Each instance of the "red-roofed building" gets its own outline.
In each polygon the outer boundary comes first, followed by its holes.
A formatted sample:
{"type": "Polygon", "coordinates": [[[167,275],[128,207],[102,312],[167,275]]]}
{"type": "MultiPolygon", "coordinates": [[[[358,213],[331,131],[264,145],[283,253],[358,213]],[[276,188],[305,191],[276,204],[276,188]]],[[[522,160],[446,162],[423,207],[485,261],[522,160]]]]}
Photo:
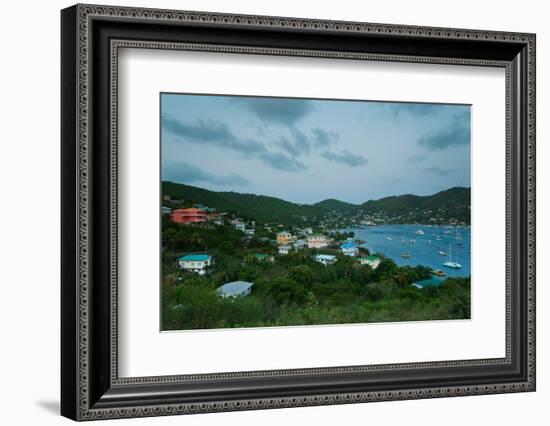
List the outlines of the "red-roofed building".
{"type": "Polygon", "coordinates": [[[196,208],[187,208],[183,209],[179,209],[173,210],[171,218],[173,222],[182,224],[189,223],[199,223],[206,222],[206,213],[204,210],[196,208]]]}

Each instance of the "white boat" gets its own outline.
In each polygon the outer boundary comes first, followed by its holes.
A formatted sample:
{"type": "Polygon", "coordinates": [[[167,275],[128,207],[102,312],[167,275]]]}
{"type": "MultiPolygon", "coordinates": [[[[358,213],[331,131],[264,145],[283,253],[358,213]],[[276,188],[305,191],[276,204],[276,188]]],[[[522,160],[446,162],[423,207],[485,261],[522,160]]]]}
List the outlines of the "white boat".
{"type": "Polygon", "coordinates": [[[391,241],[392,241],[392,237],[386,237],[386,240],[391,241]]]}
{"type": "Polygon", "coordinates": [[[453,262],[452,259],[451,244],[449,244],[449,259],[447,262],[443,263],[444,266],[453,269],[461,269],[462,267],[462,265],[461,264],[457,262],[453,262]]]}
{"type": "Polygon", "coordinates": [[[415,230],[415,234],[419,235],[423,235],[425,234],[423,230],[419,229],[416,231],[415,230]]]}

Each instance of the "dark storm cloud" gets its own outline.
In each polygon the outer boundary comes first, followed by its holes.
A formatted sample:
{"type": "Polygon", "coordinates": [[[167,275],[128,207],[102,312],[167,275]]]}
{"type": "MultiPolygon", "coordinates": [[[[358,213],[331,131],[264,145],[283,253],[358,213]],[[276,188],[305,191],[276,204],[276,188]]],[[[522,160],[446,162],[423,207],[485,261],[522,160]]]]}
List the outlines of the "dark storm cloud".
{"type": "Polygon", "coordinates": [[[278,144],[287,152],[293,156],[298,156],[306,154],[309,154],[312,149],[321,148],[327,148],[339,139],[339,133],[332,131],[327,131],[319,127],[312,130],[312,135],[307,135],[296,127],[291,127],[290,132],[291,138],[282,137],[278,140],[278,144]]]}
{"type": "Polygon", "coordinates": [[[345,164],[351,167],[355,167],[367,164],[367,159],[360,155],[355,155],[346,150],[345,150],[340,154],[327,151],[320,153],[322,157],[330,161],[345,164]]]}
{"type": "Polygon", "coordinates": [[[198,182],[226,186],[245,186],[251,182],[244,177],[239,175],[233,174],[225,176],[218,176],[203,170],[196,166],[185,162],[168,162],[163,166],[162,175],[162,179],[179,183],[183,183],[190,184],[198,182]]]}
{"type": "Polygon", "coordinates": [[[293,156],[299,156],[305,154],[309,154],[311,147],[310,141],[306,135],[301,131],[295,128],[290,128],[291,138],[282,137],[278,139],[278,143],[280,147],[293,156]]]}
{"type": "Polygon", "coordinates": [[[260,159],[271,167],[275,169],[281,170],[289,172],[300,172],[308,168],[301,162],[295,159],[293,159],[284,154],[267,151],[259,154],[260,159]]]}
{"type": "Polygon", "coordinates": [[[194,124],[184,123],[175,119],[164,117],[162,123],[165,130],[177,136],[184,138],[193,142],[202,142],[225,147],[238,152],[249,154],[265,151],[265,145],[253,140],[245,140],[238,138],[233,134],[225,123],[213,120],[197,120],[194,124]]]}
{"type": "Polygon", "coordinates": [[[439,150],[444,150],[451,147],[467,145],[470,143],[470,117],[469,113],[457,115],[447,127],[435,132],[424,135],[418,139],[418,144],[432,151],[439,150]]]}
{"type": "Polygon", "coordinates": [[[182,122],[173,118],[163,117],[162,123],[164,130],[178,137],[194,143],[203,143],[224,148],[235,152],[247,158],[257,158],[270,167],[276,169],[291,172],[296,172],[307,168],[302,162],[284,154],[272,152],[262,143],[251,139],[243,139],[236,136],[225,123],[214,120],[204,120],[200,119],[191,124],[182,122]]]}
{"type": "Polygon", "coordinates": [[[322,147],[326,147],[336,142],[339,138],[339,133],[332,131],[327,131],[321,128],[314,128],[313,131],[314,141],[317,146],[322,147]]]}
{"type": "Polygon", "coordinates": [[[271,122],[291,126],[309,114],[313,109],[311,101],[298,99],[258,98],[251,98],[245,100],[245,106],[259,118],[265,122],[271,122]]]}
{"type": "Polygon", "coordinates": [[[423,172],[435,174],[439,176],[446,176],[451,174],[455,172],[454,170],[448,170],[442,169],[439,167],[435,166],[435,167],[426,168],[419,170],[423,172]]]}

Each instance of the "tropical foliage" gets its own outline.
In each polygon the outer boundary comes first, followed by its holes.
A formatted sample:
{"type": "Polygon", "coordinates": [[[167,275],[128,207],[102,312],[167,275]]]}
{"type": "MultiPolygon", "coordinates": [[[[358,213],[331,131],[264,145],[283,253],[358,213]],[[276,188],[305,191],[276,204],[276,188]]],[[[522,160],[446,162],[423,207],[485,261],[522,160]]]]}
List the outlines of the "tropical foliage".
{"type": "MultiPolygon", "coordinates": [[[[220,211],[231,212],[246,219],[251,218],[261,222],[281,223],[287,225],[314,224],[331,212],[336,212],[344,218],[381,213],[388,215],[388,222],[395,223],[430,223],[430,217],[436,214],[443,221],[452,218],[466,224],[470,224],[470,188],[455,187],[429,196],[404,195],[388,197],[377,200],[371,200],[359,205],[348,203],[333,199],[329,199],[313,204],[297,204],[273,197],[232,192],[216,192],[193,186],[163,181],[162,186],[163,195],[169,196],[174,200],[185,200],[186,204],[190,206],[194,203],[203,203],[220,211]]],[[[178,207],[178,202],[167,201],[163,204],[172,207],[178,207]]]]}
{"type": "Polygon", "coordinates": [[[431,269],[421,266],[398,267],[390,258],[383,258],[376,269],[357,263],[353,258],[339,255],[336,264],[326,266],[314,261],[313,256],[317,251],[305,249],[282,256],[277,255],[276,248],[269,240],[269,236],[259,232],[244,244],[243,233],[228,226],[180,226],[163,219],[162,289],[162,326],[163,330],[238,327],[248,327],[398,321],[459,319],[470,318],[470,278],[447,279],[438,287],[419,289],[409,284],[431,277],[431,269]],[[215,265],[203,276],[176,269],[176,258],[191,251],[200,252],[207,251],[215,260],[215,265]],[[253,282],[252,293],[247,297],[221,298],[216,291],[222,284],[237,280],[253,282]],[[255,258],[256,253],[268,254],[275,257],[274,262],[255,258]]]}

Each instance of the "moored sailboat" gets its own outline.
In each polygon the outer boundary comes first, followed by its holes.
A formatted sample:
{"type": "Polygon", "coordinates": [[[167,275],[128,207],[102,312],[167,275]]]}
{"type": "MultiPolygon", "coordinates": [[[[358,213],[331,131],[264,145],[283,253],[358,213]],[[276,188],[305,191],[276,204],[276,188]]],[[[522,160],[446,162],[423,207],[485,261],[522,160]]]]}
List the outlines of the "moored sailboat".
{"type": "Polygon", "coordinates": [[[451,243],[449,243],[449,260],[443,264],[446,267],[453,269],[461,269],[462,267],[462,265],[460,263],[452,261],[452,250],[451,243]]]}

